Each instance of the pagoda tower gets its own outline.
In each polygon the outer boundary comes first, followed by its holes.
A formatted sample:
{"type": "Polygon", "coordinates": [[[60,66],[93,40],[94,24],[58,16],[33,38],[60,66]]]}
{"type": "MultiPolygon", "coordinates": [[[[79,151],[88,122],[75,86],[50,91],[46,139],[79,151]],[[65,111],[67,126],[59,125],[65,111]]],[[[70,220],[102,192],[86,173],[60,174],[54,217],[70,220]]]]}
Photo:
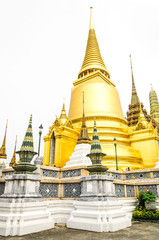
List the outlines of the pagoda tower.
{"type": "Polygon", "coordinates": [[[159,104],[157,95],[155,91],[152,86],[151,84],[151,89],[149,93],[150,109],[150,114],[152,118],[156,119],[159,124],[159,104]]]}
{"type": "Polygon", "coordinates": [[[144,114],[146,119],[149,121],[150,121],[150,116],[147,115],[147,111],[143,108],[143,103],[140,104],[140,101],[137,93],[134,79],[132,63],[131,54],[130,57],[131,72],[132,80],[132,89],[131,104],[129,104],[129,109],[127,113],[127,116],[128,126],[134,126],[138,123],[140,112],[140,107],[142,108],[143,114],[144,114]]]}

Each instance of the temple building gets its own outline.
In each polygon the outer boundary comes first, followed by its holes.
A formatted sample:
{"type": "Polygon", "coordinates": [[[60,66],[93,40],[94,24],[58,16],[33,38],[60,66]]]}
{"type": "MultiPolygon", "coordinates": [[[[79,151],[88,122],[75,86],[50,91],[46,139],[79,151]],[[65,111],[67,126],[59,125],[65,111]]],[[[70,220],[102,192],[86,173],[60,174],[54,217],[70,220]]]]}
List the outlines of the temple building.
{"type": "Polygon", "coordinates": [[[158,131],[155,124],[153,125],[152,120],[140,102],[137,93],[135,85],[132,66],[132,62],[131,61],[132,81],[132,96],[127,115],[127,119],[124,117],[118,92],[115,85],[110,78],[110,74],[102,58],[96,36],[91,8],[90,24],[86,49],[84,60],[77,79],[73,82],[73,86],[71,90],[71,97],[68,117],[66,113],[65,106],[63,106],[60,117],[55,119],[54,123],[49,129],[49,133],[44,138],[44,155],[43,164],[49,166],[64,167],[68,161],[74,150],[80,135],[83,116],[83,110],[82,106],[83,92],[85,96],[85,119],[89,137],[91,137],[94,129],[94,118],[96,118],[98,133],[100,139],[102,151],[107,154],[103,157],[102,164],[111,169],[115,169],[116,158],[115,153],[115,149],[113,139],[117,139],[117,157],[119,170],[124,170],[128,167],[132,170],[136,169],[153,168],[158,160],[158,139],[159,141],[158,131]]]}

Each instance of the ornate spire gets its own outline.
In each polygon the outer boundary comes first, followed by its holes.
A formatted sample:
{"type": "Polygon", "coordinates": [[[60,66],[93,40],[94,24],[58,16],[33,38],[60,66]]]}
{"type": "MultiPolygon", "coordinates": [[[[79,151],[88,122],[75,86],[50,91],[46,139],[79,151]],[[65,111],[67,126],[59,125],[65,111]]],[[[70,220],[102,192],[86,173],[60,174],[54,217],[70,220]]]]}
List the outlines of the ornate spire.
{"type": "Polygon", "coordinates": [[[83,113],[82,124],[80,133],[80,137],[78,139],[77,144],[85,143],[89,143],[90,144],[91,143],[91,139],[89,138],[86,124],[85,120],[84,105],[84,91],[83,94],[83,113]]]}
{"type": "Polygon", "coordinates": [[[82,77],[87,74],[94,71],[99,70],[109,78],[110,78],[110,75],[106,67],[102,58],[97,40],[94,27],[92,11],[92,6],[90,9],[90,23],[89,32],[86,49],[85,56],[81,69],[79,73],[78,78],[82,77]]]}
{"type": "Polygon", "coordinates": [[[6,125],[5,133],[2,146],[0,149],[0,158],[2,158],[7,159],[6,148],[6,138],[8,123],[8,119],[6,125]]]}
{"type": "Polygon", "coordinates": [[[94,128],[93,132],[91,148],[90,153],[85,156],[90,157],[91,161],[92,161],[92,165],[87,167],[86,170],[89,171],[90,175],[95,175],[93,174],[100,175],[104,175],[105,173],[108,169],[107,167],[103,166],[101,162],[102,162],[103,156],[106,156],[106,154],[102,153],[101,147],[97,131],[96,124],[96,119],[94,119],[94,128]]]}
{"type": "Polygon", "coordinates": [[[98,134],[96,126],[96,117],[94,120],[94,127],[92,139],[91,150],[90,152],[93,153],[102,153],[101,147],[98,134]]]}
{"type": "Polygon", "coordinates": [[[59,118],[61,123],[64,125],[66,122],[68,118],[67,117],[65,107],[65,103],[63,100],[63,106],[61,112],[60,118],[59,118]]]}
{"type": "Polygon", "coordinates": [[[13,155],[11,160],[9,166],[14,166],[16,163],[16,147],[17,141],[17,137],[16,135],[15,145],[13,155]]]}
{"type": "Polygon", "coordinates": [[[132,82],[132,91],[131,104],[133,104],[140,103],[137,93],[136,89],[135,84],[133,73],[132,61],[131,56],[130,54],[130,60],[131,68],[132,82]]]}
{"type": "Polygon", "coordinates": [[[23,142],[20,151],[15,152],[19,154],[19,164],[15,164],[13,167],[17,174],[24,174],[29,173],[29,174],[33,172],[37,168],[34,164],[30,164],[30,163],[34,156],[35,155],[38,153],[34,152],[33,140],[32,125],[32,115],[31,113],[29,123],[23,142]]]}
{"type": "Polygon", "coordinates": [[[158,122],[159,120],[159,104],[157,95],[155,91],[152,86],[152,83],[151,85],[151,89],[149,93],[150,109],[150,113],[152,117],[157,119],[158,122]]]}
{"type": "Polygon", "coordinates": [[[32,151],[34,152],[33,138],[32,127],[32,113],[30,116],[29,124],[24,138],[20,151],[32,151]]]}

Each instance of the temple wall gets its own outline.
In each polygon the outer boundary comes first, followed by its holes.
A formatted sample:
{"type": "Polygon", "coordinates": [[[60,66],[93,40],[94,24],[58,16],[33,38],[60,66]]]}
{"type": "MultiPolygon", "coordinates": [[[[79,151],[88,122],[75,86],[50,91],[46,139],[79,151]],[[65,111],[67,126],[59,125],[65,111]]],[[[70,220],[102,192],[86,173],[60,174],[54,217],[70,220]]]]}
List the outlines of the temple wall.
{"type": "MultiPolygon", "coordinates": [[[[45,200],[65,199],[69,200],[70,199],[78,199],[81,193],[81,186],[80,177],[88,175],[88,172],[83,168],[85,167],[60,168],[41,166],[40,173],[42,180],[40,184],[40,192],[45,200]]],[[[137,193],[138,195],[138,190],[144,190],[145,187],[155,193],[159,198],[159,168],[154,168],[156,169],[151,169],[131,171],[123,171],[108,170],[106,174],[114,179],[114,190],[118,198],[123,199],[136,199],[137,193]]],[[[4,169],[2,173],[2,177],[0,179],[0,195],[2,195],[4,191],[4,187],[5,181],[4,177],[9,174],[13,174],[13,169],[4,169]]]]}

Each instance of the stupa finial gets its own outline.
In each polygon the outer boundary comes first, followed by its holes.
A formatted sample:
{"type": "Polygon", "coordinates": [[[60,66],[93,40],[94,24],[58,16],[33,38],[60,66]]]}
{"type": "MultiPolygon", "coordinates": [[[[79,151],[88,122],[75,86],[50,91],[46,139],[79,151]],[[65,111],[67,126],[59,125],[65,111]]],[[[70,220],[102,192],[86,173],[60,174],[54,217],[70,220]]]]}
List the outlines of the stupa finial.
{"type": "Polygon", "coordinates": [[[90,25],[89,29],[92,30],[90,29],[94,29],[94,25],[93,16],[93,7],[90,7],[90,25]]]}

